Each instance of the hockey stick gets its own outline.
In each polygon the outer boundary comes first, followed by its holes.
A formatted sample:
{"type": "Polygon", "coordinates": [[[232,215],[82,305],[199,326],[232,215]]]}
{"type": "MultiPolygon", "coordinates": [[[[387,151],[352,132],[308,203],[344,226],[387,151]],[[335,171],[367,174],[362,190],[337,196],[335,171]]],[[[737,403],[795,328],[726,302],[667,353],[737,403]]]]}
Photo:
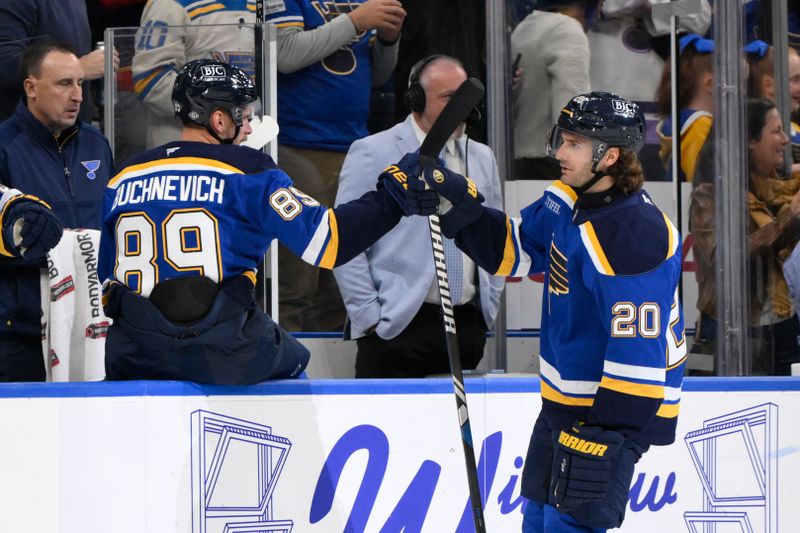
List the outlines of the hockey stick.
{"type": "MultiPolygon", "coordinates": [[[[443,241],[438,215],[430,215],[429,224],[437,280],[443,315],[447,352],[453,381],[462,440],[464,450],[471,505],[476,533],[485,533],[486,529],[483,513],[483,506],[480,491],[467,403],[456,333],[456,327],[450,293],[443,241]]],[[[419,160],[422,168],[434,167],[440,152],[449,138],[459,125],[463,123],[484,95],[484,86],[478,79],[471,78],[464,81],[452,96],[432,126],[420,148],[419,160]]]]}

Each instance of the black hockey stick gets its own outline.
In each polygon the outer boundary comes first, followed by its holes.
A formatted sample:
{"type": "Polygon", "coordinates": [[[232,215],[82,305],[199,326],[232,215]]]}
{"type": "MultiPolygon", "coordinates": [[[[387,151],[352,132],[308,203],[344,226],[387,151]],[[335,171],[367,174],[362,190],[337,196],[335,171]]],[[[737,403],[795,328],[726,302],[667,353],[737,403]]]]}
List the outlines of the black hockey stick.
{"type": "MultiPolygon", "coordinates": [[[[451,298],[442,236],[438,215],[430,215],[429,224],[437,280],[443,315],[447,352],[453,381],[465,459],[471,505],[476,533],[485,533],[486,529],[484,518],[467,403],[456,333],[456,327],[451,298]]],[[[484,86],[478,79],[471,78],[464,81],[452,96],[432,126],[420,148],[420,164],[423,169],[435,166],[440,152],[449,138],[459,125],[463,123],[482,98],[484,93],[484,86]]]]}

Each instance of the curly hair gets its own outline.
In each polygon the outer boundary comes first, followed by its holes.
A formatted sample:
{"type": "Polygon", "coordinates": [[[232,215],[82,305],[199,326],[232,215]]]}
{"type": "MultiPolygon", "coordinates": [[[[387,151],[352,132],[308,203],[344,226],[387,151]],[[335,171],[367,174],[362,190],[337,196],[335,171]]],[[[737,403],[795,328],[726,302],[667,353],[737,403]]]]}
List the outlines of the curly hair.
{"type": "Polygon", "coordinates": [[[615,185],[621,188],[627,195],[637,191],[642,187],[644,180],[644,172],[636,153],[632,150],[619,148],[620,154],[618,160],[606,170],[606,174],[611,176],[614,180],[615,185]]]}

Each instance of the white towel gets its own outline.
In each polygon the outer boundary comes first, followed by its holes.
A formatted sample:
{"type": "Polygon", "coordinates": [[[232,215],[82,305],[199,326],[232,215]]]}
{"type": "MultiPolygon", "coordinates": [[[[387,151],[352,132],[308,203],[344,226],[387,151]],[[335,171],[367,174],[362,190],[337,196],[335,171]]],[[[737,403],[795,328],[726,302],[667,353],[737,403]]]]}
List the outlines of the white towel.
{"type": "Polygon", "coordinates": [[[42,293],[42,339],[47,381],[90,381],[101,380],[105,377],[104,362],[104,351],[105,339],[111,320],[104,315],[101,300],[102,293],[97,271],[100,232],[96,230],[66,230],[60,242],[48,255],[48,269],[42,271],[41,281],[42,293]]]}

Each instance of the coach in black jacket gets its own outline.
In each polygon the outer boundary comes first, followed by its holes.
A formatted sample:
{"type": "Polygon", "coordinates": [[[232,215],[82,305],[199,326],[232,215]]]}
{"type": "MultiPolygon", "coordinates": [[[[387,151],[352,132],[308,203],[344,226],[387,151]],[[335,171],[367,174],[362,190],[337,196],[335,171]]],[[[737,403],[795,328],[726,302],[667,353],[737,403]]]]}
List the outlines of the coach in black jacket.
{"type": "MultiPolygon", "coordinates": [[[[100,229],[102,215],[102,199],[105,187],[113,171],[112,155],[107,139],[95,128],[77,119],[82,97],[80,81],[84,75],[78,57],[68,49],[53,43],[40,42],[26,49],[22,61],[27,74],[24,84],[26,95],[20,100],[12,117],[0,124],[0,183],[46,201],[66,228],[100,229]]],[[[41,345],[39,269],[44,265],[42,260],[30,262],[23,259],[0,256],[0,381],[39,381],[45,378],[41,345]]]]}

